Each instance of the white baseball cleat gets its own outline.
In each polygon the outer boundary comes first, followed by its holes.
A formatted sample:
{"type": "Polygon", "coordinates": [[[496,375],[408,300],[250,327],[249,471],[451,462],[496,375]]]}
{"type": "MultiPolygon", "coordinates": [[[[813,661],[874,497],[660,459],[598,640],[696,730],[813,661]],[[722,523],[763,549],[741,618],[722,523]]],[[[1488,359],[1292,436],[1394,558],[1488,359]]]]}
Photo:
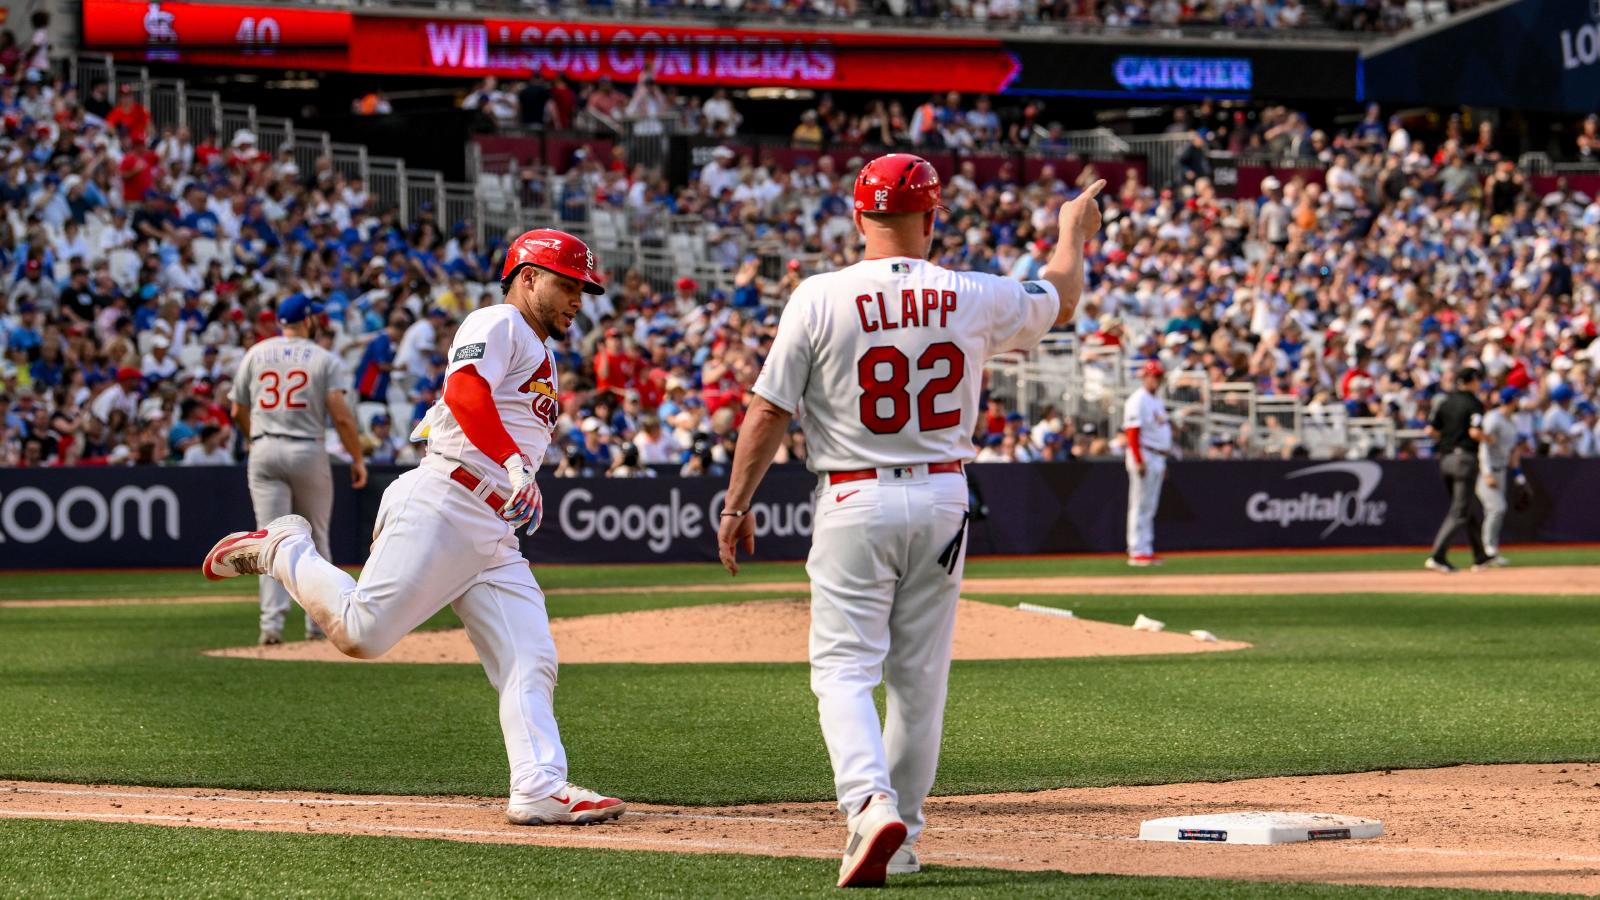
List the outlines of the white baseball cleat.
{"type": "Polygon", "coordinates": [[[508,822],[519,825],[564,824],[590,824],[618,818],[627,810],[625,802],[617,798],[609,797],[568,782],[559,793],[538,801],[520,802],[513,799],[506,811],[508,822]]]}
{"type": "Polygon", "coordinates": [[[1496,568],[1509,566],[1510,563],[1508,559],[1498,554],[1492,555],[1482,566],[1496,568]]]}
{"type": "Polygon", "coordinates": [[[258,646],[267,646],[278,645],[282,643],[282,635],[279,631],[263,629],[259,634],[258,641],[258,646]]]}
{"type": "Polygon", "coordinates": [[[908,846],[903,846],[896,850],[889,860],[886,870],[888,875],[906,875],[920,872],[920,863],[913,849],[908,846]]]}
{"type": "Polygon", "coordinates": [[[1442,562],[1431,557],[1425,560],[1424,567],[1429,570],[1440,572],[1442,574],[1452,574],[1457,571],[1455,567],[1447,562],[1442,562]]]}
{"type": "Polygon", "coordinates": [[[888,864],[907,836],[907,827],[900,818],[894,801],[886,794],[879,793],[871,797],[859,813],[849,818],[847,843],[841,866],[837,887],[876,887],[885,884],[888,864]]]}
{"type": "Polygon", "coordinates": [[[264,530],[232,533],[217,543],[206,556],[203,567],[206,578],[213,581],[245,575],[269,575],[270,555],[284,538],[296,534],[311,535],[310,523],[299,515],[289,515],[272,520],[264,530]]]}

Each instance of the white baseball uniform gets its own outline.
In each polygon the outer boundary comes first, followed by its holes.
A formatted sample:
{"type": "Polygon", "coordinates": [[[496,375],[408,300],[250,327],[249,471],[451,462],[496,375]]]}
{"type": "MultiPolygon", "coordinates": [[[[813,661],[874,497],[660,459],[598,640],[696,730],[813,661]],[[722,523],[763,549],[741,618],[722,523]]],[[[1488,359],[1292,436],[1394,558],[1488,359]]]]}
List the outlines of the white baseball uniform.
{"type": "MultiPolygon", "coordinates": [[[[310,541],[298,536],[285,539],[275,554],[272,573],[337,642],[353,644],[365,659],[379,656],[446,605],[451,605],[462,621],[500,700],[500,718],[511,768],[511,803],[540,801],[562,789],[568,769],[552,708],[557,662],[543,597],[513,530],[497,513],[510,491],[508,474],[469,442],[443,398],[428,413],[419,429],[430,439],[422,465],[398,478],[382,496],[371,554],[357,581],[319,556],[310,541]]],[[[449,375],[470,365],[490,384],[495,406],[504,428],[535,467],[544,456],[558,413],[555,366],[547,348],[513,306],[498,305],[474,311],[461,323],[450,349],[449,375]]]]}
{"type": "Polygon", "coordinates": [[[1145,475],[1139,477],[1135,455],[1130,445],[1125,455],[1129,484],[1126,536],[1128,554],[1131,558],[1153,556],[1154,524],[1169,453],[1172,448],[1172,432],[1165,403],[1142,386],[1128,397],[1124,409],[1124,429],[1137,428],[1140,453],[1145,465],[1145,475]]]}
{"type": "MultiPolygon", "coordinates": [[[[274,519],[294,513],[310,521],[315,544],[322,554],[329,554],[328,536],[333,494],[329,457],[325,447],[328,392],[342,390],[339,363],[335,356],[310,339],[280,336],[265,340],[252,347],[240,361],[229,399],[250,411],[251,447],[246,472],[258,529],[274,519]]],[[[259,578],[260,628],[264,633],[280,634],[291,602],[288,593],[273,578],[259,578]]],[[[317,631],[309,616],[306,623],[308,634],[317,631]]]]}
{"type": "Polygon", "coordinates": [[[912,843],[925,825],[921,809],[934,779],[939,754],[969,493],[959,463],[972,459],[983,363],[997,353],[1033,347],[1054,323],[1060,303],[1051,285],[944,269],[920,259],[885,257],[805,279],[794,292],[781,318],[776,339],[753,391],[786,411],[800,411],[809,451],[807,466],[819,474],[813,542],[806,569],[812,583],[811,676],[841,809],[849,814],[878,792],[894,797],[912,843]],[[872,694],[880,679],[887,682],[887,717],[881,729],[872,694]]]}
{"type": "Polygon", "coordinates": [[[1484,519],[1481,532],[1485,554],[1491,558],[1499,556],[1500,536],[1508,509],[1507,495],[1510,459],[1518,438],[1515,423],[1500,408],[1490,410],[1483,418],[1480,426],[1485,438],[1479,445],[1479,475],[1475,485],[1475,492],[1484,509],[1484,519]],[[1492,475],[1496,482],[1492,488],[1486,481],[1492,475]]]}

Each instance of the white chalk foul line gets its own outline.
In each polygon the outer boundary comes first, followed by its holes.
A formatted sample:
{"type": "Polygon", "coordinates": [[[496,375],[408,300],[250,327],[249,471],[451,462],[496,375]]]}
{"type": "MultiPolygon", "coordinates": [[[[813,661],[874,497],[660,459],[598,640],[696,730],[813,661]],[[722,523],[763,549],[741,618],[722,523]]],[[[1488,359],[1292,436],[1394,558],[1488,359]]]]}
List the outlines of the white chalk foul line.
{"type": "MultiPolygon", "coordinates": [[[[301,799],[235,796],[226,794],[184,794],[161,792],[145,792],[13,787],[9,793],[119,799],[154,799],[199,802],[213,801],[308,806],[358,807],[391,806],[427,808],[488,810],[497,808],[497,804],[430,801],[307,798],[301,799]]],[[[735,814],[629,811],[628,816],[677,819],[693,821],[740,822],[783,825],[810,826],[818,824],[816,820],[767,816],[735,814]]],[[[1007,828],[985,828],[942,824],[936,827],[941,831],[952,832],[1117,841],[1136,840],[1132,837],[1053,831],[1023,830],[1007,828]]]]}
{"type": "MultiPolygon", "coordinates": [[[[676,840],[592,834],[593,828],[585,827],[582,834],[568,834],[557,830],[540,828],[516,831],[395,825],[358,822],[323,823],[295,820],[133,813],[99,813],[83,811],[48,811],[0,810],[0,817],[15,818],[84,819],[92,820],[158,822],[226,826],[275,826],[301,833],[343,833],[373,831],[386,833],[518,839],[522,842],[568,841],[583,844],[609,844],[646,846],[668,850],[674,847],[686,847],[711,851],[732,850],[771,855],[772,846],[765,844],[694,840],[676,840]]],[[[794,848],[794,855],[833,856],[839,851],[816,848],[794,848]]]]}
{"type": "Polygon", "coordinates": [[[458,809],[494,809],[498,804],[430,801],[336,799],[330,798],[306,798],[302,799],[236,796],[225,794],[189,794],[71,789],[54,789],[15,787],[10,789],[10,793],[121,799],[157,799],[195,801],[215,801],[288,805],[347,806],[397,806],[458,809]]]}
{"type": "MultiPolygon", "coordinates": [[[[14,787],[8,793],[127,799],[161,799],[197,802],[218,801],[288,805],[310,805],[360,807],[400,806],[428,808],[491,810],[496,805],[437,801],[373,800],[319,798],[298,799],[241,797],[224,794],[193,794],[14,787]]],[[[1600,856],[1553,855],[1509,851],[1380,846],[1365,842],[1330,844],[1346,852],[1372,852],[1471,858],[1499,858],[1600,864],[1600,856]]],[[[815,820],[751,815],[630,811],[628,816],[708,821],[810,826],[818,824],[815,820]]],[[[970,833],[1001,833],[1072,840],[1111,842],[1139,841],[1138,837],[1071,832],[937,825],[936,831],[970,833]]],[[[464,836],[526,836],[526,831],[493,831],[342,823],[338,826],[394,832],[457,834],[464,836]]],[[[110,814],[35,812],[0,810],[0,816],[68,818],[136,818],[134,814],[110,814]]],[[[219,822],[292,824],[304,828],[315,824],[297,821],[245,820],[139,814],[152,820],[192,821],[196,818],[219,822]]],[[[715,842],[673,841],[670,846],[741,849],[770,852],[771,846],[715,842]]],[[[1007,857],[947,853],[925,854],[929,859],[942,858],[965,860],[1006,861],[1007,857]]],[[[832,855],[832,851],[800,849],[795,852],[810,855],[832,855]]],[[[541,832],[541,837],[579,839],[573,836],[541,832]]],[[[617,838],[618,843],[655,843],[639,839],[617,838]]]]}
{"type": "MultiPolygon", "coordinates": [[[[730,841],[678,840],[663,838],[642,838],[596,833],[594,828],[583,828],[581,833],[567,833],[551,828],[525,829],[514,831],[394,825],[361,822],[319,823],[295,820],[133,813],[98,813],[82,811],[60,811],[0,810],[0,818],[86,820],[163,823],[209,826],[259,826],[297,833],[336,833],[369,832],[460,837],[511,838],[520,843],[542,844],[551,841],[568,841],[584,846],[615,844],[660,851],[689,848],[714,852],[738,852],[768,856],[803,856],[825,858],[838,855],[837,850],[808,847],[791,847],[775,854],[773,845],[730,841]]],[[[1009,857],[951,852],[922,854],[924,859],[985,862],[1009,862],[1009,857]]]]}

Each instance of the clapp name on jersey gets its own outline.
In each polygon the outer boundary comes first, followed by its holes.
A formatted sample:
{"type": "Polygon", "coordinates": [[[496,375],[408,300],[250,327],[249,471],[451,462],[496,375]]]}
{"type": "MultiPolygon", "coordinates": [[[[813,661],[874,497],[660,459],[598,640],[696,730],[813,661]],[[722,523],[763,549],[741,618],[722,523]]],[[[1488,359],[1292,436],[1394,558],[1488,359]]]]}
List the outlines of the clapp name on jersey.
{"type": "Polygon", "coordinates": [[[897,311],[894,304],[886,301],[884,293],[858,295],[855,302],[863,331],[868,333],[905,327],[932,327],[935,313],[938,318],[937,327],[945,328],[948,315],[956,311],[958,302],[958,293],[949,290],[921,289],[903,289],[901,295],[897,318],[891,318],[897,311]]]}

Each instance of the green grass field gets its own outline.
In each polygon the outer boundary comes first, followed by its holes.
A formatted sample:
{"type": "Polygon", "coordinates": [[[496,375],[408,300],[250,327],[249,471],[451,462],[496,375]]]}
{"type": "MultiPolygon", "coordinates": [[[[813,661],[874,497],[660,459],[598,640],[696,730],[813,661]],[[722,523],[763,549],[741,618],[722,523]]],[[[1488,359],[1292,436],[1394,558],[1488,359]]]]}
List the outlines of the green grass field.
{"type": "MultiPolygon", "coordinates": [[[[955,663],[937,794],[1160,783],[1494,762],[1600,761],[1599,667],[1594,665],[1600,622],[1589,597],[1392,595],[1025,597],[1070,607],[1082,617],[1126,624],[1138,613],[1256,645],[1238,653],[955,663]]],[[[243,603],[0,608],[0,779],[383,793],[499,795],[507,780],[492,691],[477,665],[337,666],[202,657],[200,650],[251,643],[254,611],[243,603]]],[[[602,872],[608,896],[804,896],[826,892],[834,862],[813,860],[493,846],[405,839],[220,832],[131,825],[0,820],[0,896],[412,896],[593,895],[582,879],[602,872]]],[[[695,805],[830,798],[830,774],[803,665],[614,665],[564,666],[556,701],[574,779],[637,801],[695,805]]],[[[934,868],[910,888],[920,896],[1376,897],[1424,892],[934,868]]],[[[690,585],[719,579],[712,566],[539,568],[542,584],[593,591],[549,598],[553,617],[748,599],[749,594],[608,594],[605,589],[643,584],[690,585]]],[[[173,596],[218,593],[195,572],[10,574],[0,581],[0,599],[173,596]]],[[[1163,573],[1412,568],[1416,553],[1305,554],[1177,557],[1163,573]]],[[[1124,574],[1118,559],[973,561],[968,576],[1124,574]]],[[[1600,562],[1592,549],[1517,553],[1519,565],[1600,562]]],[[[796,565],[757,565],[740,577],[755,581],[803,578],[796,565]]],[[[447,611],[426,627],[455,625],[447,611]]],[[[244,578],[223,588],[252,591],[244,578]]]]}

